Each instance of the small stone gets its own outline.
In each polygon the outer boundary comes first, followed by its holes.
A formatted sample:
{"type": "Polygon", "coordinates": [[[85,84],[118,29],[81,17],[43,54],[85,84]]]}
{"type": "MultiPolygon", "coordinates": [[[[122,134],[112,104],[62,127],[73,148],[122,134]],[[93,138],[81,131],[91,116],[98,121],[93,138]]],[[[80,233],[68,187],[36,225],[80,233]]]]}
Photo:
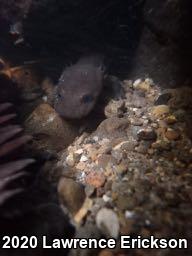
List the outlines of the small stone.
{"type": "MultiPolygon", "coordinates": [[[[96,196],[97,198],[101,198],[104,194],[105,193],[104,188],[105,187],[101,187],[97,188],[96,192],[96,196]]],[[[103,206],[104,206],[104,205],[103,204],[103,206]]]]}
{"type": "Polygon", "coordinates": [[[142,144],[141,142],[140,145],[134,149],[139,153],[144,154],[146,154],[147,153],[150,145],[148,142],[147,144],[145,140],[142,144]]]}
{"type": "Polygon", "coordinates": [[[104,154],[100,156],[99,155],[97,162],[96,163],[103,168],[107,168],[106,167],[111,160],[112,162],[112,157],[113,156],[104,154]]]}
{"type": "Polygon", "coordinates": [[[46,103],[48,101],[48,97],[46,95],[42,97],[42,100],[46,103]]]}
{"type": "Polygon", "coordinates": [[[181,134],[177,131],[173,129],[170,128],[169,127],[165,133],[166,138],[169,140],[175,140],[179,139],[180,135],[181,134]]]}
{"type": "Polygon", "coordinates": [[[106,208],[102,208],[97,214],[96,218],[96,222],[97,226],[103,233],[106,237],[110,237],[117,238],[119,234],[119,230],[120,228],[119,226],[119,222],[118,218],[116,214],[113,210],[106,208]]]}
{"type": "Polygon", "coordinates": [[[152,112],[153,115],[158,118],[162,117],[164,115],[169,113],[170,111],[170,110],[169,106],[165,105],[160,105],[153,107],[152,112]]]}
{"type": "Polygon", "coordinates": [[[185,167],[185,164],[177,160],[178,161],[175,161],[176,166],[183,168],[185,167]]]}
{"type": "Polygon", "coordinates": [[[115,168],[117,172],[117,173],[122,175],[126,173],[128,169],[128,168],[127,164],[126,164],[122,162],[120,164],[115,166],[115,168]]]}
{"type": "Polygon", "coordinates": [[[135,119],[131,119],[130,121],[132,125],[138,126],[142,126],[143,124],[143,120],[142,119],[134,118],[135,119]]]}
{"type": "Polygon", "coordinates": [[[112,201],[111,197],[110,197],[105,194],[103,196],[103,201],[106,202],[111,202],[112,201]]]}
{"type": "Polygon", "coordinates": [[[92,147],[92,149],[91,147],[88,151],[88,154],[92,161],[96,161],[98,154],[98,150],[97,149],[92,147]]]}
{"type": "Polygon", "coordinates": [[[120,150],[112,150],[111,154],[118,164],[119,163],[121,163],[119,162],[123,159],[125,152],[123,152],[120,150]]]}
{"type": "Polygon", "coordinates": [[[172,95],[171,93],[165,93],[161,95],[160,95],[157,100],[156,99],[155,105],[166,105],[170,99],[172,95]]]}
{"type": "Polygon", "coordinates": [[[74,140],[78,133],[78,130],[74,126],[70,124],[66,121],[61,118],[50,105],[44,103],[37,106],[25,122],[25,126],[28,133],[34,137],[33,142],[34,146],[39,149],[44,150],[52,150],[59,151],[64,149],[74,140]]]}
{"type": "Polygon", "coordinates": [[[109,118],[115,116],[119,116],[119,117],[123,116],[123,112],[124,113],[126,109],[125,106],[125,102],[123,100],[119,100],[117,101],[111,100],[107,105],[105,108],[104,112],[106,117],[109,118]]]}
{"type": "Polygon", "coordinates": [[[75,159],[73,154],[69,154],[66,158],[66,162],[68,166],[73,167],[75,164],[75,159]]]}
{"type": "Polygon", "coordinates": [[[80,162],[84,162],[88,161],[88,157],[84,155],[82,155],[80,159],[80,162]]]}
{"type": "Polygon", "coordinates": [[[84,162],[80,162],[75,166],[77,170],[84,171],[85,167],[86,167],[86,163],[84,162]]]}
{"type": "Polygon", "coordinates": [[[81,208],[76,214],[74,217],[74,221],[78,224],[80,224],[87,214],[90,209],[92,208],[93,202],[90,198],[86,198],[81,208]]]}
{"type": "Polygon", "coordinates": [[[173,115],[171,115],[165,118],[165,122],[168,124],[173,124],[177,122],[177,120],[175,116],[173,115]]]}
{"type": "Polygon", "coordinates": [[[143,122],[143,125],[147,125],[149,122],[148,118],[147,120],[146,118],[143,122]]]}
{"type": "Polygon", "coordinates": [[[150,90],[151,88],[150,84],[148,82],[144,81],[145,82],[141,82],[136,84],[134,82],[133,87],[136,89],[138,89],[146,92],[150,90]]]}
{"type": "Polygon", "coordinates": [[[93,139],[96,143],[97,142],[99,141],[99,137],[98,136],[94,136],[93,139]]]}
{"type": "Polygon", "coordinates": [[[82,153],[83,155],[83,149],[82,148],[77,150],[76,149],[75,154],[81,155],[82,153]]]}
{"type": "Polygon", "coordinates": [[[125,213],[125,218],[130,219],[134,217],[135,216],[135,212],[134,211],[130,211],[126,210],[125,213]]]}
{"type": "Polygon", "coordinates": [[[99,144],[102,146],[108,145],[110,142],[110,140],[106,138],[103,138],[100,142],[99,140],[99,144]]]}
{"type": "Polygon", "coordinates": [[[102,187],[104,185],[106,178],[105,180],[105,175],[102,173],[104,172],[92,171],[86,176],[86,180],[85,178],[87,184],[94,186],[96,188],[102,187]]]}
{"type": "Polygon", "coordinates": [[[157,123],[151,123],[151,127],[157,129],[159,127],[157,123]]]}
{"type": "Polygon", "coordinates": [[[110,145],[102,145],[98,150],[98,154],[109,154],[111,150],[112,149],[110,145]]]}
{"type": "Polygon", "coordinates": [[[154,86],[154,82],[153,79],[149,78],[146,78],[145,81],[147,83],[151,86],[154,86]]]}
{"type": "Polygon", "coordinates": [[[132,110],[137,115],[138,112],[140,108],[142,108],[146,106],[147,102],[146,103],[146,98],[144,96],[146,95],[142,96],[141,97],[141,92],[143,91],[135,91],[134,93],[131,92],[127,92],[125,96],[126,96],[126,98],[125,105],[126,109],[132,110]]]}
{"type": "Polygon", "coordinates": [[[97,133],[101,134],[104,137],[109,136],[113,136],[114,138],[114,133],[118,134],[119,136],[119,133],[123,133],[121,132],[126,130],[125,129],[129,126],[129,122],[128,118],[124,118],[113,117],[106,119],[99,125],[97,129],[97,133]]]}
{"type": "Polygon", "coordinates": [[[81,207],[84,202],[85,198],[85,196],[84,187],[80,184],[71,179],[67,178],[61,178],[58,184],[58,192],[61,203],[67,208],[72,215],[76,214],[76,213],[81,207]]]}
{"type": "Polygon", "coordinates": [[[124,141],[122,142],[118,143],[120,144],[114,145],[116,146],[112,148],[115,150],[118,150],[122,148],[124,146],[128,144],[129,146],[129,141],[124,141]]]}
{"type": "Polygon", "coordinates": [[[116,202],[116,204],[119,210],[120,209],[122,211],[124,211],[128,209],[132,208],[135,202],[134,203],[134,198],[132,203],[131,199],[129,199],[122,195],[117,195],[116,202]]]}
{"type": "Polygon", "coordinates": [[[171,146],[169,141],[165,140],[157,140],[156,142],[152,143],[151,147],[154,149],[165,150],[170,150],[171,146]]]}
{"type": "Polygon", "coordinates": [[[110,191],[109,192],[111,191],[112,181],[111,180],[107,180],[104,187],[106,192],[110,191]]]}
{"type": "Polygon", "coordinates": [[[95,191],[95,187],[88,184],[88,185],[85,186],[85,193],[87,197],[91,197],[95,191]]]}
{"type": "Polygon", "coordinates": [[[151,148],[149,149],[147,150],[149,151],[147,151],[149,155],[153,155],[154,154],[154,150],[151,148]]]}
{"type": "Polygon", "coordinates": [[[142,129],[138,131],[137,135],[138,139],[143,140],[155,140],[157,137],[157,135],[155,131],[151,128],[146,128],[148,129],[142,129]]]}
{"type": "Polygon", "coordinates": [[[135,80],[133,84],[133,88],[137,88],[139,85],[140,83],[141,85],[142,81],[141,79],[136,79],[138,80],[135,80]]]}

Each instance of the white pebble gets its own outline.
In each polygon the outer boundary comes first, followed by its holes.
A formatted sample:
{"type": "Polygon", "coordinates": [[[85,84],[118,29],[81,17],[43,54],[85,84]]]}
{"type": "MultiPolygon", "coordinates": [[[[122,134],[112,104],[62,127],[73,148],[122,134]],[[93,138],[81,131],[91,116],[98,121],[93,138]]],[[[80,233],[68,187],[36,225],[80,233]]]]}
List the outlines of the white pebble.
{"type": "Polygon", "coordinates": [[[99,137],[98,136],[94,136],[93,139],[96,143],[97,142],[99,141],[99,137]]]}
{"type": "Polygon", "coordinates": [[[117,238],[119,234],[119,228],[120,230],[119,221],[117,215],[113,210],[106,208],[102,208],[97,214],[96,218],[96,222],[97,226],[103,233],[105,235],[108,237],[110,237],[117,238]]]}
{"type": "Polygon", "coordinates": [[[84,162],[88,161],[88,157],[84,155],[82,155],[80,159],[80,162],[84,162]]]}
{"type": "Polygon", "coordinates": [[[75,151],[76,154],[81,155],[83,153],[83,149],[79,149],[75,151]]]}
{"type": "Polygon", "coordinates": [[[112,200],[110,197],[104,194],[103,197],[103,201],[106,202],[111,202],[112,200]]]}
{"type": "Polygon", "coordinates": [[[135,213],[132,211],[127,211],[129,210],[125,211],[125,217],[128,219],[130,219],[134,217],[135,213]]]}
{"type": "Polygon", "coordinates": [[[47,102],[48,101],[48,97],[47,96],[43,96],[42,98],[44,102],[47,102]]]}
{"type": "Polygon", "coordinates": [[[133,86],[135,88],[143,81],[140,79],[138,79],[134,81],[133,86]]]}

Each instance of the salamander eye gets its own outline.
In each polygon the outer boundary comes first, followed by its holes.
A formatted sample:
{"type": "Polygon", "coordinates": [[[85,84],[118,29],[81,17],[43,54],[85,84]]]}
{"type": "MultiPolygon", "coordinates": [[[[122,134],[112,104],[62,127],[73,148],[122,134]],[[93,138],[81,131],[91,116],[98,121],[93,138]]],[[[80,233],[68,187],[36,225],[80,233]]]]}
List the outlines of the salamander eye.
{"type": "Polygon", "coordinates": [[[92,95],[90,94],[86,94],[82,96],[81,101],[84,103],[89,103],[93,102],[94,99],[92,95]]]}
{"type": "Polygon", "coordinates": [[[60,94],[59,91],[57,95],[60,100],[62,97],[61,92],[60,94]]]}

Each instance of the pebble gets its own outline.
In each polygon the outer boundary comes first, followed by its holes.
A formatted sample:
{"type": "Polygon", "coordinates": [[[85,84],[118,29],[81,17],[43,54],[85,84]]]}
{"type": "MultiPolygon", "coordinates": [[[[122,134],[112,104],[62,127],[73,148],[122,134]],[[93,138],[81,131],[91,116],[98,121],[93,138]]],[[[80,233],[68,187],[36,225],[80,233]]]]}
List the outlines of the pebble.
{"type": "Polygon", "coordinates": [[[73,167],[75,165],[75,161],[74,154],[70,153],[72,154],[69,154],[66,158],[66,162],[68,166],[73,167]]]}
{"type": "Polygon", "coordinates": [[[173,115],[171,115],[165,118],[165,122],[168,124],[175,124],[177,121],[176,117],[173,115]]]}
{"type": "Polygon", "coordinates": [[[134,118],[130,120],[131,124],[137,126],[142,126],[143,124],[143,120],[141,119],[134,118]]]}
{"type": "Polygon", "coordinates": [[[60,200],[62,203],[68,210],[72,215],[76,214],[83,204],[85,199],[85,193],[84,188],[83,186],[72,179],[66,178],[61,178],[58,184],[58,192],[60,200]]]}
{"type": "Polygon", "coordinates": [[[131,143],[131,147],[132,149],[132,143],[129,141],[124,141],[122,142],[121,142],[113,147],[113,150],[118,150],[124,148],[122,149],[129,148],[130,146],[131,143]]]}
{"type": "Polygon", "coordinates": [[[84,155],[82,155],[80,159],[80,162],[84,162],[88,161],[88,157],[84,155]]]}
{"type": "Polygon", "coordinates": [[[136,89],[138,89],[146,92],[150,90],[151,86],[149,85],[151,84],[145,81],[143,82],[139,82],[139,79],[138,82],[133,84],[133,87],[136,89]]]}
{"type": "Polygon", "coordinates": [[[124,130],[129,126],[129,122],[128,118],[124,118],[112,117],[111,118],[105,119],[99,126],[96,132],[100,134],[105,137],[108,136],[113,136],[114,138],[114,133],[116,133],[120,132],[124,130]]]}
{"type": "Polygon", "coordinates": [[[140,83],[141,85],[142,81],[141,79],[138,79],[134,81],[133,84],[133,88],[137,88],[139,85],[140,83]]]}
{"type": "Polygon", "coordinates": [[[91,171],[86,177],[86,183],[96,188],[102,187],[104,184],[106,179],[104,174],[102,173],[104,172],[95,171],[91,171]]]}
{"type": "Polygon", "coordinates": [[[112,201],[111,197],[110,197],[105,194],[104,193],[103,197],[102,197],[104,202],[111,202],[112,201]]]}
{"type": "Polygon", "coordinates": [[[170,113],[170,109],[169,106],[165,105],[159,105],[152,108],[152,113],[155,117],[159,118],[166,114],[170,113]]]}
{"type": "Polygon", "coordinates": [[[77,150],[73,153],[80,155],[83,154],[83,149],[81,148],[77,150]]]}
{"type": "Polygon", "coordinates": [[[106,144],[108,145],[103,145],[98,149],[97,153],[100,154],[106,154],[110,153],[111,149],[112,149],[111,145],[106,144]]]}
{"type": "Polygon", "coordinates": [[[146,128],[148,129],[143,129],[139,130],[137,134],[138,138],[138,139],[143,140],[155,140],[157,137],[157,135],[154,129],[150,128],[146,128]]]}
{"type": "Polygon", "coordinates": [[[179,131],[173,130],[175,129],[168,128],[166,132],[165,133],[166,138],[169,140],[175,140],[179,139],[180,135],[179,131]]]}
{"type": "Polygon", "coordinates": [[[97,142],[99,141],[99,137],[98,136],[94,136],[93,139],[96,143],[97,142]]]}
{"type": "Polygon", "coordinates": [[[44,149],[53,150],[57,151],[62,150],[70,144],[74,140],[78,133],[77,129],[61,118],[50,105],[44,103],[35,108],[35,109],[27,119],[25,122],[25,126],[28,133],[32,135],[34,138],[33,142],[37,148],[44,150],[44,149]]]}
{"type": "Polygon", "coordinates": [[[86,167],[86,163],[84,162],[80,162],[76,165],[76,169],[82,171],[84,171],[86,167]]]}
{"type": "Polygon", "coordinates": [[[113,161],[113,159],[111,155],[108,155],[104,154],[100,156],[99,156],[96,162],[98,165],[99,166],[103,167],[101,168],[106,168],[106,166],[107,166],[109,162],[113,161]]]}
{"type": "Polygon", "coordinates": [[[163,93],[165,94],[161,94],[158,98],[155,103],[155,105],[166,105],[170,99],[172,95],[171,93],[163,93]]]}
{"type": "Polygon", "coordinates": [[[117,101],[111,100],[111,102],[109,102],[105,108],[104,112],[106,117],[109,118],[115,116],[119,116],[119,117],[123,116],[123,114],[125,111],[125,102],[123,100],[119,100],[117,101]]]}
{"type": "Polygon", "coordinates": [[[135,216],[135,212],[134,211],[130,211],[126,210],[125,213],[125,218],[130,219],[134,217],[135,216]]]}
{"type": "Polygon", "coordinates": [[[135,150],[139,153],[146,154],[148,151],[150,145],[148,142],[147,144],[145,140],[143,143],[139,143],[141,144],[137,147],[135,147],[135,150]]]}
{"type": "Polygon", "coordinates": [[[96,218],[96,222],[97,226],[103,233],[106,237],[118,238],[120,228],[119,223],[119,222],[118,218],[116,214],[113,210],[106,208],[102,208],[97,214],[96,218]]]}
{"type": "Polygon", "coordinates": [[[85,193],[87,197],[91,197],[95,191],[95,187],[91,185],[87,184],[85,187],[85,193]]]}
{"type": "Polygon", "coordinates": [[[78,224],[80,224],[87,214],[90,209],[92,208],[93,202],[90,198],[86,198],[82,206],[79,210],[74,217],[74,221],[78,224]]]}

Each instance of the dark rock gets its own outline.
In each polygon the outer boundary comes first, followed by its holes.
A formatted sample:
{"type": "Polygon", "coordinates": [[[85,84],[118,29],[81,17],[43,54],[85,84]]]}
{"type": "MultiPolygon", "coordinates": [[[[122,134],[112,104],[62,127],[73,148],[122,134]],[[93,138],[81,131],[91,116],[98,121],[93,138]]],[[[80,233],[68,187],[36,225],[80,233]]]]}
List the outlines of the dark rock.
{"type": "Polygon", "coordinates": [[[170,99],[172,95],[170,94],[172,93],[165,93],[161,95],[160,95],[157,100],[156,99],[155,105],[166,105],[170,99]]]}
{"type": "Polygon", "coordinates": [[[138,131],[137,135],[140,140],[155,140],[157,138],[157,134],[156,133],[153,129],[149,128],[150,129],[143,129],[138,131]]]}

